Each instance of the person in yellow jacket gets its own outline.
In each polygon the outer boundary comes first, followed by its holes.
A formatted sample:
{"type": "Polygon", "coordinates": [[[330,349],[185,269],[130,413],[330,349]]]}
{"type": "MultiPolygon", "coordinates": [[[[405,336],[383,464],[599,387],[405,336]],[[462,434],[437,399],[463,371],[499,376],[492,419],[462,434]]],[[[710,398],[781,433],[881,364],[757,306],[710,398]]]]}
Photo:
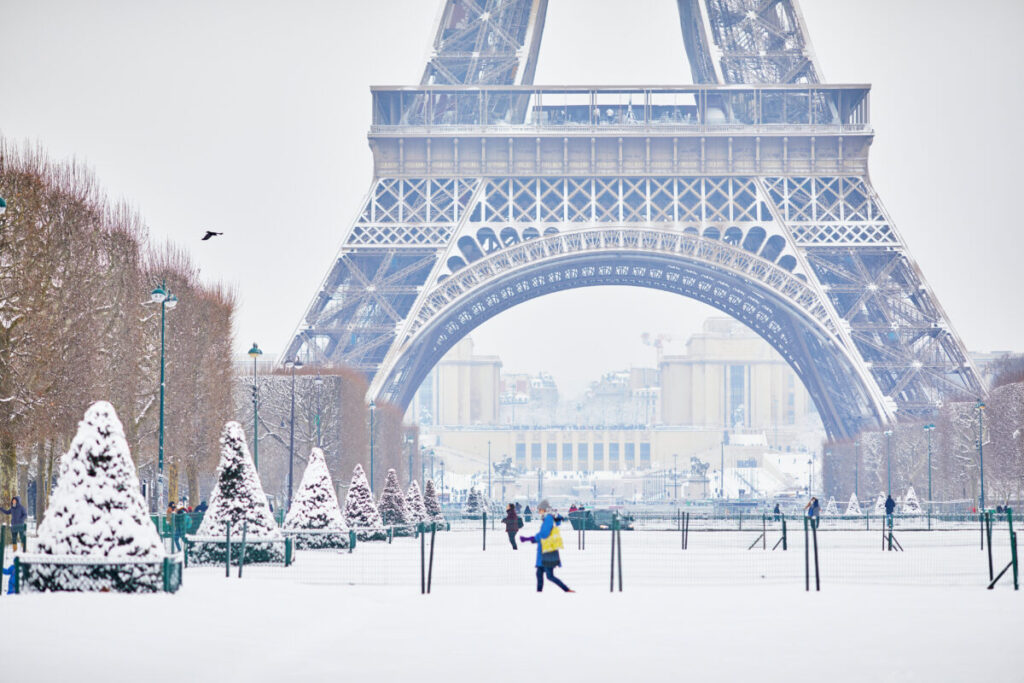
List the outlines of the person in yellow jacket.
{"type": "Polygon", "coordinates": [[[538,516],[542,519],[541,528],[535,536],[527,537],[520,536],[520,540],[524,542],[528,541],[537,544],[536,566],[537,588],[538,593],[542,591],[545,577],[564,591],[574,593],[570,588],[554,575],[554,568],[561,565],[559,553],[559,549],[563,547],[559,527],[563,519],[560,515],[556,517],[550,513],[550,506],[547,500],[542,500],[537,509],[538,516]]]}

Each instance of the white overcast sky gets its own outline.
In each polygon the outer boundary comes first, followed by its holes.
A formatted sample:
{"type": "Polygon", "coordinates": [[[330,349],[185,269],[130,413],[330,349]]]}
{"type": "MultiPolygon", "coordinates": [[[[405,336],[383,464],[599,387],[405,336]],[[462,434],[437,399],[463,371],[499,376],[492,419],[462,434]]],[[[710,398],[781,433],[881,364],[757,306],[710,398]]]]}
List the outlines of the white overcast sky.
{"type": "MultiPolygon", "coordinates": [[[[0,134],[40,143],[58,158],[76,157],[91,165],[111,197],[127,199],[147,217],[153,239],[173,239],[187,246],[207,279],[233,283],[241,295],[235,344],[241,352],[255,339],[269,353],[281,351],[330,264],[370,182],[371,160],[367,142],[371,84],[417,84],[433,34],[439,0],[309,1],[0,0],[0,134]],[[207,227],[226,234],[203,244],[198,239],[207,227]]],[[[828,82],[873,83],[872,120],[877,132],[871,164],[873,182],[961,336],[971,350],[1024,349],[1022,229],[1017,225],[1024,140],[1020,78],[1024,61],[1019,39],[1024,3],[1017,0],[805,0],[802,5],[821,67],[828,82]]],[[[638,342],[642,332],[688,336],[712,310],[679,296],[648,290],[594,287],[541,298],[500,315],[473,333],[478,351],[501,354],[507,369],[551,371],[571,393],[605,370],[653,362],[653,353],[638,342]]],[[[551,0],[535,82],[542,84],[690,83],[674,0],[551,0]]]]}

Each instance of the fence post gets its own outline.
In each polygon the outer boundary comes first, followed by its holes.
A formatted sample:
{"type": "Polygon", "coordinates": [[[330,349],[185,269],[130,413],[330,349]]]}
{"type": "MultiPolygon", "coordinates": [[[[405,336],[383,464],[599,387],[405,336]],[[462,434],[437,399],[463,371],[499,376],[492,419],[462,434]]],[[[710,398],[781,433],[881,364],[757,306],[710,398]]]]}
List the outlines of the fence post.
{"type": "Polygon", "coordinates": [[[979,527],[981,543],[980,548],[983,552],[985,548],[984,516],[983,513],[979,513],[979,527]]]}
{"type": "Polygon", "coordinates": [[[616,513],[613,513],[613,518],[611,538],[611,554],[610,577],[610,592],[614,592],[615,564],[616,541],[614,527],[615,529],[615,519],[616,513]]]}
{"type": "Polygon", "coordinates": [[[615,534],[617,538],[618,577],[618,586],[619,592],[622,592],[623,587],[622,566],[622,555],[621,551],[622,547],[621,540],[621,524],[616,516],[615,523],[615,534]]]}
{"type": "Polygon", "coordinates": [[[870,517],[870,513],[865,511],[866,530],[870,531],[870,522],[869,524],[870,517]]]}
{"type": "MultiPolygon", "coordinates": [[[[4,568],[4,559],[6,544],[7,526],[0,526],[0,569],[4,568]]],[[[2,579],[0,579],[0,594],[2,594],[2,579]]],[[[14,580],[12,575],[11,581],[14,580]]]]}
{"type": "Polygon", "coordinates": [[[241,546],[239,556],[239,567],[238,578],[242,578],[243,566],[244,566],[246,551],[247,521],[242,524],[243,525],[241,541],[241,546]]]}
{"type": "Polygon", "coordinates": [[[21,560],[17,554],[13,559],[13,572],[12,576],[13,584],[13,593],[19,595],[20,591],[21,560]]]}
{"type": "Polygon", "coordinates": [[[427,584],[427,593],[431,593],[432,579],[432,574],[436,528],[436,522],[432,522],[431,527],[431,538],[428,569],[427,584]]]}
{"type": "Polygon", "coordinates": [[[165,556],[162,563],[162,574],[163,592],[170,592],[169,585],[169,569],[170,559],[165,556]]]}
{"type": "Polygon", "coordinates": [[[992,519],[990,511],[984,512],[986,532],[986,539],[988,546],[988,556],[989,576],[989,580],[992,581],[994,575],[993,568],[992,545],[992,519]]]}
{"type": "Polygon", "coordinates": [[[350,529],[349,532],[349,546],[348,550],[350,555],[352,553],[356,545],[357,538],[354,530],[350,529]]]}
{"type": "Polygon", "coordinates": [[[585,515],[583,520],[582,535],[582,549],[585,550],[585,542],[586,524],[587,526],[585,515]]]}
{"type": "Polygon", "coordinates": [[[486,510],[483,512],[482,523],[482,547],[483,551],[486,551],[486,543],[487,521],[487,515],[486,510]]]}
{"type": "Polygon", "coordinates": [[[393,532],[394,528],[392,524],[391,526],[388,526],[387,533],[387,537],[388,545],[392,543],[393,532]]]}
{"type": "Polygon", "coordinates": [[[425,573],[425,525],[422,521],[417,524],[417,530],[421,541],[420,554],[420,572],[421,594],[426,594],[425,573]]]}
{"type": "Polygon", "coordinates": [[[784,551],[788,551],[787,544],[787,526],[785,516],[783,515],[781,520],[782,526],[782,546],[784,551]]]}
{"type": "Polygon", "coordinates": [[[767,537],[766,522],[766,517],[765,513],[762,513],[763,533],[762,531],[763,550],[766,550],[766,541],[767,537]]]}
{"type": "Polygon", "coordinates": [[[819,561],[818,560],[818,549],[816,531],[817,525],[813,519],[810,525],[813,539],[814,549],[814,561],[816,585],[816,591],[820,591],[819,561]]]}
{"type": "Polygon", "coordinates": [[[286,535],[285,542],[285,567],[289,567],[292,562],[292,554],[293,548],[292,541],[292,537],[286,535]]]}
{"type": "Polygon", "coordinates": [[[231,521],[226,521],[226,554],[225,575],[228,579],[230,575],[231,544],[231,521]]]}
{"type": "Polygon", "coordinates": [[[805,535],[805,591],[809,591],[809,549],[808,520],[807,516],[803,515],[803,523],[805,535]]]}

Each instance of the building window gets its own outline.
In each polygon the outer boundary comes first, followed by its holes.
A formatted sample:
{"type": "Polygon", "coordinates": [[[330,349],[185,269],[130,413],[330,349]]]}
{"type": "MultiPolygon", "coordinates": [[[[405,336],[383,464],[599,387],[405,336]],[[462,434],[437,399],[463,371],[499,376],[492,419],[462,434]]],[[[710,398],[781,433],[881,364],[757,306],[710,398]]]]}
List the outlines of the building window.
{"type": "Polygon", "coordinates": [[[547,456],[545,470],[558,470],[557,455],[557,444],[553,442],[549,442],[546,449],[547,452],[547,456]]]}
{"type": "Polygon", "coordinates": [[[561,469],[567,471],[573,470],[572,463],[572,443],[562,443],[562,464],[561,469]]]}
{"type": "Polygon", "coordinates": [[[595,443],[593,450],[593,469],[596,471],[600,471],[605,469],[604,460],[604,443],[595,443]]]}
{"type": "Polygon", "coordinates": [[[640,469],[651,469],[651,448],[649,442],[644,442],[640,444],[640,469]]]}
{"type": "Polygon", "coordinates": [[[635,443],[627,443],[624,445],[625,451],[625,468],[628,470],[636,470],[635,459],[635,443]]]}
{"type": "Polygon", "coordinates": [[[541,459],[541,443],[531,443],[531,461],[530,468],[534,470],[539,470],[542,468],[541,459]]]}
{"type": "Polygon", "coordinates": [[[577,446],[577,469],[582,472],[586,472],[589,471],[589,464],[588,443],[579,443],[577,446]]]}
{"type": "Polygon", "coordinates": [[[521,471],[526,471],[526,443],[517,443],[515,446],[515,466],[521,471]]]}
{"type": "Polygon", "coordinates": [[[609,470],[615,471],[619,469],[619,444],[614,442],[609,444],[609,470]]]}

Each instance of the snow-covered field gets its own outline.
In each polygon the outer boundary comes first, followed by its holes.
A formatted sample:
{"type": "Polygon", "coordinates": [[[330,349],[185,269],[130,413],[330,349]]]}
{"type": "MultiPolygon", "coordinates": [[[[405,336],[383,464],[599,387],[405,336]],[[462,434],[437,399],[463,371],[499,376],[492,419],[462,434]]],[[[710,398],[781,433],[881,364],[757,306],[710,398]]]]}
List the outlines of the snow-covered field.
{"type": "MultiPolygon", "coordinates": [[[[881,552],[880,533],[831,532],[820,535],[822,592],[804,592],[802,533],[790,535],[790,551],[745,550],[759,532],[691,532],[688,550],[680,550],[678,532],[622,532],[624,592],[609,593],[610,534],[587,533],[587,550],[578,550],[576,533],[567,532],[560,576],[579,593],[566,595],[549,586],[541,596],[534,593],[531,544],[513,553],[503,533],[489,533],[486,553],[478,529],[437,534],[432,595],[419,595],[419,540],[359,544],[354,552],[304,551],[291,568],[246,566],[243,579],[225,578],[223,568],[189,568],[177,595],[33,594],[0,597],[6,631],[0,643],[0,681],[317,681],[321,680],[526,681],[696,680],[701,681],[1021,681],[1020,633],[1024,623],[1024,605],[1006,577],[996,591],[984,590],[988,556],[979,550],[977,532],[907,532],[900,538],[907,552],[881,552]]],[[[996,545],[997,571],[1010,558],[1006,542],[996,545]]]]}

